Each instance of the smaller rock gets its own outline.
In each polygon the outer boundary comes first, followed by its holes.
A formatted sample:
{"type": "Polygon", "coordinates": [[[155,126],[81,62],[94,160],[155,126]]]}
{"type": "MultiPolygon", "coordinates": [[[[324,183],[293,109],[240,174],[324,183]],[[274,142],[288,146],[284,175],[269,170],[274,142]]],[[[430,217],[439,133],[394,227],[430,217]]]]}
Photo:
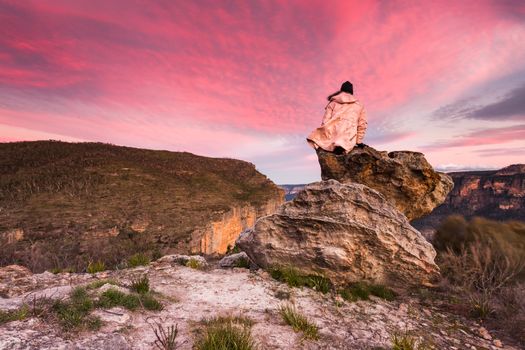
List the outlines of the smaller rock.
{"type": "Polygon", "coordinates": [[[192,255],[190,256],[186,255],[175,254],[171,255],[168,255],[164,256],[156,261],[158,263],[167,263],[181,265],[187,266],[186,265],[190,260],[197,261],[201,267],[205,267],[209,266],[205,258],[201,256],[197,255],[192,255]]]}
{"type": "Polygon", "coordinates": [[[480,336],[486,340],[492,340],[492,336],[489,333],[486,328],[482,327],[481,326],[478,330],[480,336]]]}
{"type": "Polygon", "coordinates": [[[234,254],[225,256],[219,262],[219,266],[222,268],[228,268],[241,267],[248,268],[252,266],[253,264],[246,253],[244,252],[234,254]]]}
{"type": "Polygon", "coordinates": [[[498,339],[494,339],[493,342],[493,343],[496,347],[501,348],[503,347],[503,343],[498,339]]]}

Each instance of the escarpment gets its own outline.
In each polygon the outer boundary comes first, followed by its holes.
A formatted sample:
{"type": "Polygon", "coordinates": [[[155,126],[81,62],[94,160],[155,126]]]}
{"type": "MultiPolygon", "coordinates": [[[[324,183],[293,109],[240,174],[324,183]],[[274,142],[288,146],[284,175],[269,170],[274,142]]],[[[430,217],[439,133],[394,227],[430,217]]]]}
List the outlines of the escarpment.
{"type": "Polygon", "coordinates": [[[37,272],[45,270],[70,268],[82,271],[89,262],[103,261],[107,267],[119,265],[137,251],[152,256],[166,252],[189,253],[224,253],[228,246],[233,246],[235,240],[242,230],[252,225],[257,218],[269,214],[284,201],[284,193],[250,163],[233,159],[203,157],[184,152],[155,151],[95,143],[69,143],[50,141],[0,143],[0,242],[3,248],[0,265],[22,264],[37,272]]]}
{"type": "Polygon", "coordinates": [[[235,242],[239,236],[241,232],[253,226],[258,218],[274,213],[277,209],[283,203],[282,199],[271,200],[264,205],[259,207],[247,206],[239,207],[235,207],[223,214],[219,220],[213,221],[202,227],[197,228],[193,233],[190,249],[192,253],[198,253],[211,254],[216,253],[223,254],[235,246],[235,242]]]}
{"type": "Polygon", "coordinates": [[[518,220],[525,221],[525,164],[514,164],[499,170],[489,171],[455,172],[447,174],[454,180],[454,188],[449,194],[443,204],[439,206],[429,215],[414,221],[413,224],[420,229],[431,231],[437,228],[448,215],[458,214],[468,218],[478,216],[496,220],[518,220]]]}

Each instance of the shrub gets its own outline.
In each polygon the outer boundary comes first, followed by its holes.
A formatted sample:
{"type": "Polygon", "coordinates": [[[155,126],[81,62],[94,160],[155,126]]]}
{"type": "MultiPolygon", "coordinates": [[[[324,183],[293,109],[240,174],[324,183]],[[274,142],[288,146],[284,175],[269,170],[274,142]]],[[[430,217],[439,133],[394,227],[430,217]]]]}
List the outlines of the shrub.
{"type": "Polygon", "coordinates": [[[145,275],[138,279],[134,279],[131,284],[130,289],[140,294],[144,294],[150,291],[149,281],[148,277],[145,275]]]}
{"type": "Polygon", "coordinates": [[[376,296],[386,300],[390,301],[394,300],[396,296],[394,292],[390,289],[382,285],[374,284],[369,284],[365,282],[359,282],[348,285],[344,288],[339,290],[339,293],[344,300],[350,301],[365,300],[369,300],[370,295],[376,296]]]}
{"type": "Polygon", "coordinates": [[[191,258],[186,262],[185,266],[195,269],[203,269],[204,267],[202,263],[198,260],[193,258],[191,258]]]}
{"type": "Polygon", "coordinates": [[[307,317],[303,315],[298,311],[296,310],[295,306],[287,304],[289,305],[280,305],[279,311],[284,321],[289,325],[297,332],[302,331],[305,339],[319,339],[318,327],[310,321],[309,321],[307,317]]]}
{"type": "Polygon", "coordinates": [[[198,350],[227,350],[231,349],[242,350],[253,350],[258,348],[251,336],[251,320],[240,317],[218,317],[213,319],[203,321],[205,328],[204,334],[201,339],[197,340],[195,348],[198,350]]]}
{"type": "Polygon", "coordinates": [[[133,255],[128,259],[128,266],[131,267],[145,266],[149,264],[150,263],[150,259],[145,254],[141,253],[137,253],[133,255]]]}
{"type": "Polygon", "coordinates": [[[280,266],[275,266],[270,268],[269,272],[272,277],[277,280],[286,283],[291,287],[300,287],[305,286],[321,292],[325,293],[329,292],[332,288],[332,284],[330,280],[322,275],[312,274],[302,274],[296,269],[290,266],[278,267],[280,266]]]}
{"type": "Polygon", "coordinates": [[[512,325],[517,325],[525,330],[525,305],[516,302],[515,295],[522,299],[525,295],[525,290],[521,289],[525,279],[525,223],[513,222],[497,222],[479,218],[475,218],[469,221],[457,216],[453,216],[446,219],[437,231],[433,242],[438,253],[436,260],[446,281],[447,293],[451,293],[465,304],[470,306],[469,311],[473,316],[486,319],[486,322],[503,331],[516,340],[525,344],[525,332],[516,330],[512,325]]]}
{"type": "Polygon", "coordinates": [[[154,332],[156,339],[153,344],[160,350],[175,350],[177,345],[176,340],[178,333],[178,325],[168,327],[167,330],[160,324],[158,322],[155,329],[154,327],[154,332]]]}
{"type": "Polygon", "coordinates": [[[101,261],[96,261],[98,262],[90,262],[85,270],[89,273],[93,274],[98,272],[105,271],[106,269],[105,263],[101,261]]]}

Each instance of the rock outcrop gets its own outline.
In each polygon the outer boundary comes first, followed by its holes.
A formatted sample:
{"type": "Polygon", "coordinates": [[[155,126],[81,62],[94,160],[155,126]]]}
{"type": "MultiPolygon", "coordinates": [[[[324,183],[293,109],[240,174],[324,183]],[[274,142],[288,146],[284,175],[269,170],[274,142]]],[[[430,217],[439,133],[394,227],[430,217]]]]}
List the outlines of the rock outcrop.
{"type": "Polygon", "coordinates": [[[461,215],[468,218],[479,216],[494,220],[518,220],[525,221],[525,164],[515,164],[499,170],[489,171],[457,172],[447,174],[454,180],[454,188],[449,194],[443,204],[437,208],[429,215],[414,221],[414,226],[422,230],[430,232],[437,228],[446,217],[452,215],[461,215]]]}
{"type": "Polygon", "coordinates": [[[427,162],[422,153],[406,151],[384,152],[377,151],[373,148],[367,146],[363,148],[355,148],[346,155],[339,155],[319,149],[317,153],[321,169],[322,180],[334,179],[343,183],[360,183],[379,191],[389,200],[410,220],[429,214],[434,208],[442,203],[453,186],[451,178],[445,174],[434,171],[431,165],[427,162]]]}
{"type": "Polygon", "coordinates": [[[264,268],[281,265],[291,265],[306,273],[318,273],[330,278],[336,285],[363,280],[395,286],[424,284],[432,281],[438,274],[439,269],[434,262],[435,252],[431,244],[426,241],[418,231],[411,227],[406,217],[387,201],[382,194],[364,185],[354,183],[342,184],[334,180],[328,180],[308,185],[294,200],[286,203],[274,214],[259,219],[253,229],[243,232],[237,241],[237,245],[258,265],[264,268]]]}

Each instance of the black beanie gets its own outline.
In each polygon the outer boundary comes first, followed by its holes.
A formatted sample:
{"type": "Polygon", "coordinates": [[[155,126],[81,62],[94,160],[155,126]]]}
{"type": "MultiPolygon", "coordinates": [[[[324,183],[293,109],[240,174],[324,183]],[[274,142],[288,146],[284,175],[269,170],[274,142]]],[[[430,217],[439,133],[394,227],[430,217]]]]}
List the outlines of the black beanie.
{"type": "Polygon", "coordinates": [[[341,86],[340,91],[345,92],[352,94],[353,94],[353,85],[349,81],[345,81],[341,86]]]}

